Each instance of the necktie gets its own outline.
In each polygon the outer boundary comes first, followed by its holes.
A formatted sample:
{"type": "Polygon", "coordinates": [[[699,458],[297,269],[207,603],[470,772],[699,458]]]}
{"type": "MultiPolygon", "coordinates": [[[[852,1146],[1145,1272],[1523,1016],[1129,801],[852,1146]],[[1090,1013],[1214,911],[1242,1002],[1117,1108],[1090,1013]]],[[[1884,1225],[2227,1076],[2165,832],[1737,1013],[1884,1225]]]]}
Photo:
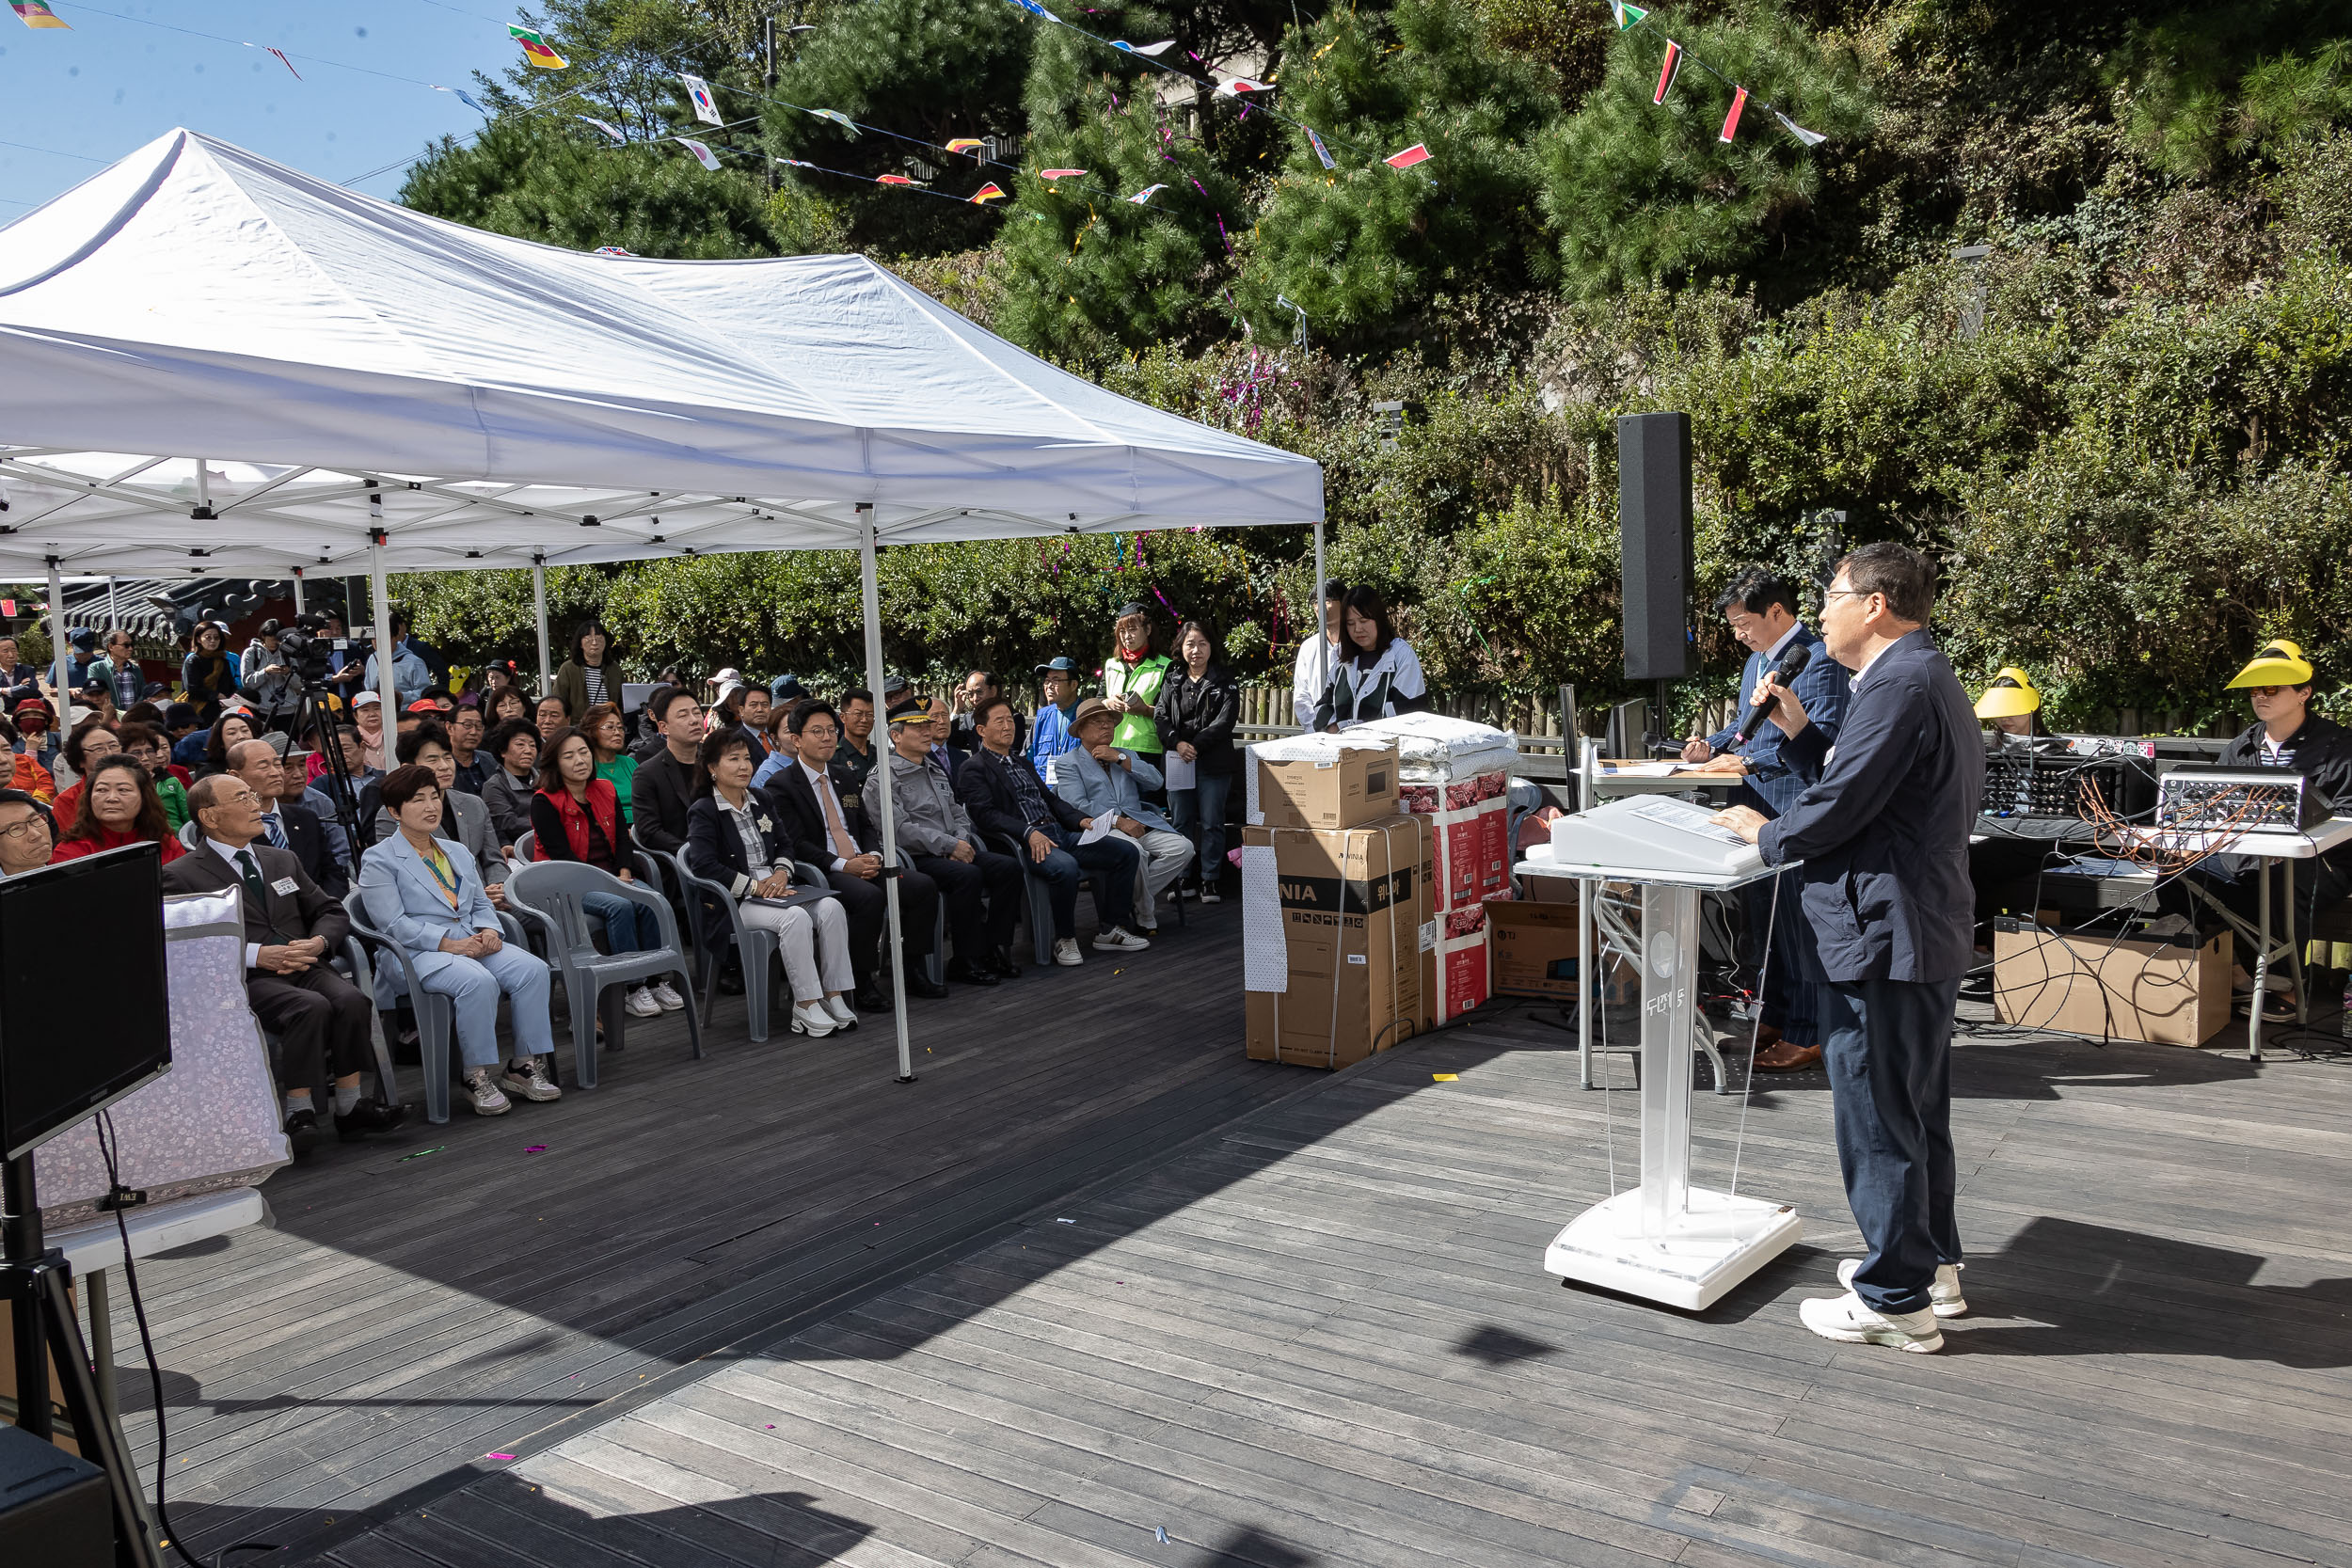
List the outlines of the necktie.
{"type": "Polygon", "coordinates": [[[856,858],[860,852],[847,832],[837,806],[835,794],[829,781],[820,778],[816,786],[823,809],[829,833],[836,857],[845,861],[856,858]]]}
{"type": "Polygon", "coordinates": [[[263,819],[267,839],[271,846],[281,849],[290,847],[279,816],[274,812],[264,814],[263,819]]]}
{"type": "Polygon", "coordinates": [[[235,857],[246,897],[250,901],[251,912],[267,919],[266,889],[255,859],[249,849],[239,849],[235,857]]]}

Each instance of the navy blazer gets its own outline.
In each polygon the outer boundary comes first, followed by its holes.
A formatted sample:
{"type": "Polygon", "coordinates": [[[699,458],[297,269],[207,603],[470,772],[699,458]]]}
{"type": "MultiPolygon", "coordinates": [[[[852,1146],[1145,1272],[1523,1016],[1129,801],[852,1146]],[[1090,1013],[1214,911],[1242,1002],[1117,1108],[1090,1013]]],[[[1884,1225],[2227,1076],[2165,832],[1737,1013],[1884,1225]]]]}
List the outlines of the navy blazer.
{"type": "Polygon", "coordinates": [[[1884,651],[1853,688],[1836,746],[1811,725],[1787,739],[1780,753],[1809,784],[1782,816],[1765,825],[1756,843],[1768,864],[1802,861],[1802,908],[1815,935],[1821,970],[1832,983],[1876,979],[1935,981],[1958,978],[1971,966],[1974,911],[1967,842],[1982,803],[1984,753],[1980,724],[1952,668],[1923,629],[1905,636],[1884,651]]]}
{"type": "Polygon", "coordinates": [[[348,871],[337,858],[323,823],[313,809],[301,802],[280,800],[276,806],[291,849],[310,879],[328,896],[339,901],[349,892],[348,871]]]}
{"type": "MultiPolygon", "coordinates": [[[[1835,745],[1845,717],[1851,675],[1830,657],[1820,636],[1800,622],[1792,641],[1810,646],[1811,659],[1791,684],[1813,726],[1820,730],[1824,745],[1835,745]]],[[[1747,783],[1771,816],[1784,816],[1804,791],[1807,781],[1797,773],[1782,754],[1783,732],[1767,717],[1740,752],[1748,765],[1747,783]]],[[[1764,677],[1777,667],[1778,659],[1761,652],[1751,652],[1744,666],[1732,723],[1706,739],[1718,753],[1731,748],[1740,719],[1750,711],[1750,701],[1764,677]]]]}
{"type": "MultiPolygon", "coordinates": [[[[736,898],[744,897],[754,885],[749,874],[752,868],[740,837],[715,794],[697,798],[688,810],[683,862],[694,875],[723,883],[736,898]]],[[[771,869],[787,869],[799,881],[790,832],[771,801],[758,791],[747,791],[746,807],[765,838],[771,869]]]]}
{"type": "Polygon", "coordinates": [[[1002,759],[983,750],[964,755],[954,781],[955,791],[977,830],[1002,838],[1025,853],[1027,822],[1009,769],[1025,768],[1035,782],[1049,819],[1067,834],[1081,832],[1086,815],[1063,800],[1039,774],[1025,752],[1018,750],[1002,759]]]}

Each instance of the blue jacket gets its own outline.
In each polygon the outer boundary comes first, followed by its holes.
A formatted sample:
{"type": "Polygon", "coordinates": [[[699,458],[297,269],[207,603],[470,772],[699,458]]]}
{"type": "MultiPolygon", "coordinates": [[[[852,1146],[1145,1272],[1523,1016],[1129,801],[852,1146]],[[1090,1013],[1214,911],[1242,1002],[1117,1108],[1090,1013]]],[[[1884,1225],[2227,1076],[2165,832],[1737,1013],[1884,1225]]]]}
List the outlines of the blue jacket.
{"type": "Polygon", "coordinates": [[[1120,750],[1132,762],[1132,768],[1105,767],[1081,746],[1053,758],[1055,792],[1089,818],[1114,813],[1139,821],[1149,828],[1174,832],[1165,816],[1140,800],[1141,788],[1157,788],[1163,780],[1159,768],[1134,753],[1120,750]]]}
{"type": "Polygon", "coordinates": [[[1965,974],[1971,961],[1974,904],[1967,843],[1981,804],[1985,758],[1979,722],[1948,661],[1921,629],[1884,650],[1852,689],[1836,747],[1812,725],[1787,739],[1780,754],[1808,785],[1784,815],[1764,827],[1756,843],[1768,864],[1801,861],[1802,903],[1827,980],[1947,981],[1965,974]]]}
{"type": "MultiPolygon", "coordinates": [[[[421,696],[425,689],[433,683],[431,672],[424,659],[405,641],[398,645],[392,658],[391,669],[396,697],[402,710],[421,696]]],[[[362,689],[378,690],[377,656],[369,654],[363,670],[362,689]]]]}
{"type": "Polygon", "coordinates": [[[454,910],[443,895],[437,876],[405,837],[396,833],[368,849],[361,862],[359,887],[370,925],[408,951],[421,979],[448,966],[453,957],[438,950],[442,939],[463,940],[485,928],[505,933],[471,858],[458,846],[445,846],[444,854],[459,879],[458,898],[454,910]]]}
{"type": "Polygon", "coordinates": [[[1044,705],[1037,716],[1028,752],[1029,758],[1042,776],[1049,761],[1074,748],[1078,743],[1069,732],[1069,720],[1075,708],[1074,702],[1068,711],[1053,704],[1044,705]]]}
{"type": "MultiPolygon", "coordinates": [[[[1811,659],[1793,683],[1794,692],[1806,710],[1811,725],[1820,732],[1824,746],[1836,744],[1844,720],[1851,676],[1830,657],[1820,636],[1800,623],[1792,640],[1811,647],[1811,659]]],[[[1769,718],[1762,721],[1745,747],[1739,750],[1748,765],[1747,783],[1770,816],[1783,816],[1804,792],[1806,784],[1782,756],[1784,734],[1769,718]]],[[[1732,747],[1740,720],[1750,711],[1749,703],[1762,679],[1775,668],[1779,660],[1764,653],[1751,652],[1743,670],[1732,724],[1706,738],[1719,753],[1732,747]]]]}

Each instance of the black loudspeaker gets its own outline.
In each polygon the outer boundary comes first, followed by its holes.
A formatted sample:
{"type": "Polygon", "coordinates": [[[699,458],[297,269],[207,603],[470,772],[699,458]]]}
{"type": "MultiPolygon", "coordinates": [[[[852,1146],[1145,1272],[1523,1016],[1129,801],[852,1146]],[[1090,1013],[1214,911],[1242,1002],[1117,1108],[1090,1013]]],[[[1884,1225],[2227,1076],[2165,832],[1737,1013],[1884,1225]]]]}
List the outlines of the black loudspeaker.
{"type": "Polygon", "coordinates": [[[1626,416],[1618,419],[1622,613],[1626,678],[1632,680],[1678,679],[1690,673],[1689,598],[1693,574],[1690,420],[1683,412],[1626,416]]]}
{"type": "Polygon", "coordinates": [[[104,1471],[79,1458],[12,1426],[0,1426],[0,1561],[41,1568],[115,1568],[112,1502],[104,1471]]]}

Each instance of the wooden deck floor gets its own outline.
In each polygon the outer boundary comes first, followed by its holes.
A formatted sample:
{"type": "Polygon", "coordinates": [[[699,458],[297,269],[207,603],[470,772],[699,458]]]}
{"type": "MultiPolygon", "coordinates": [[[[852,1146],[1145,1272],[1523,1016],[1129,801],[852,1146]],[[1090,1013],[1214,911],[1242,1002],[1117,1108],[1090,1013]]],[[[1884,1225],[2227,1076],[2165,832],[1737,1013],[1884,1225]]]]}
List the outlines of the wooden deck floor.
{"type": "MultiPolygon", "coordinates": [[[[966,1056],[908,1090],[815,1065],[841,1053],[805,1045],[806,1099],[771,1106],[796,1080],[730,1046],[700,1073],[643,1060],[548,1118],[454,1129],[447,1153],[272,1184],[287,1230],[152,1270],[186,1406],[173,1424],[199,1444],[181,1523],[205,1544],[312,1529],[295,1559],[351,1568],[764,1568],[770,1564],[1324,1565],[1722,1564],[2352,1564],[2351,1065],[2047,1038],[1976,1037],[1955,1056],[1969,1317],[1936,1358],[1832,1345],[1802,1330],[1794,1311],[1859,1244],[1839,1193],[1823,1079],[1762,1080],[1747,1112],[1741,1188],[1798,1204],[1806,1242],[1714,1310],[1692,1316],[1559,1285],[1539,1269],[1544,1242],[1631,1167],[1633,1097],[1579,1091],[1567,1037],[1528,1006],[1330,1076],[1241,1064],[1232,905],[1217,934],[1200,926],[1098,991],[1055,978],[995,999],[966,1056]],[[1099,1022],[1088,1043],[995,1040],[1047,995],[1099,1022]],[[1141,1004],[1184,1022],[1155,1040],[1118,1036],[1109,1022],[1141,1004]],[[937,1244],[884,1239],[929,1224],[937,1244]],[[384,1522],[345,1536],[354,1506],[384,1522]]],[[[1699,1097],[1694,1175],[1719,1181],[1730,1162],[1740,1100],[1699,1097]]]]}

